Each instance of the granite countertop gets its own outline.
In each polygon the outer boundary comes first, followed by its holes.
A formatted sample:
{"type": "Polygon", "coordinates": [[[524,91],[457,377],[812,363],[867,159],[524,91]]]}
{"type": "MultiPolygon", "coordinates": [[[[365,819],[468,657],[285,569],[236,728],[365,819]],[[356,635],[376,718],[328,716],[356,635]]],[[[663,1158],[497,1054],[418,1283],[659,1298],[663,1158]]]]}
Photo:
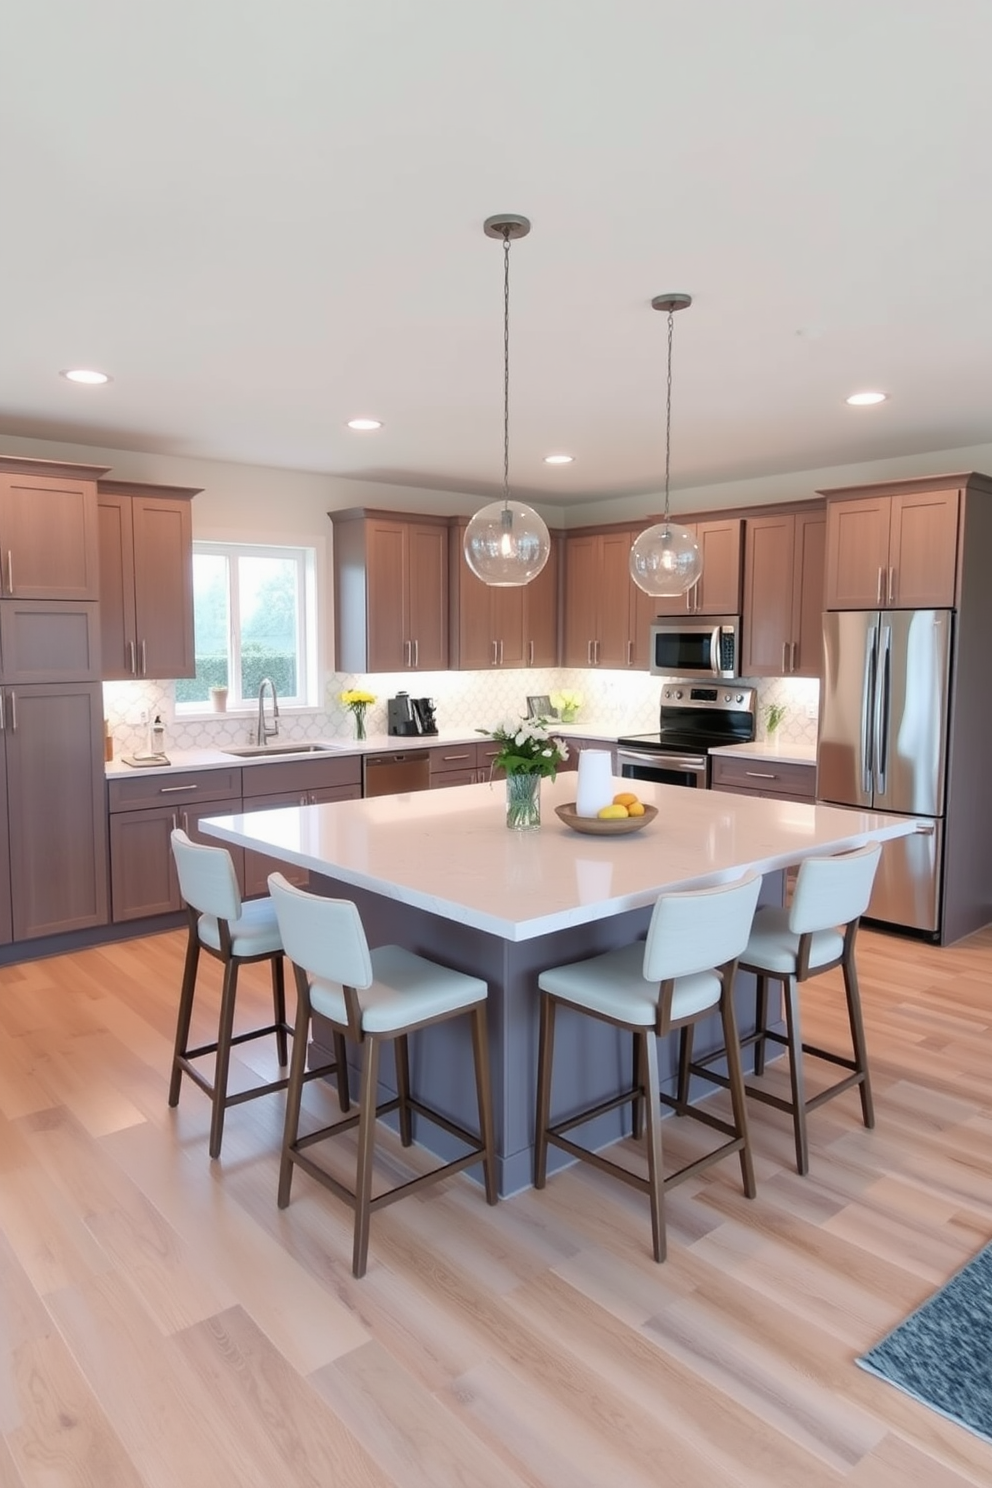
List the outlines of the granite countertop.
{"type": "MultiPolygon", "coordinates": [[[[129,766],[120,755],[105,765],[106,780],[111,780],[163,773],[167,770],[213,770],[262,766],[277,761],[320,758],[323,752],[333,756],[356,756],[459,744],[484,742],[486,734],[474,731],[448,729],[433,735],[415,736],[370,735],[363,741],[338,737],[315,740],[287,739],[268,743],[266,754],[259,756],[234,755],[221,748],[165,749],[169,766],[153,765],[129,766]],[[320,745],[319,752],[292,752],[302,744],[320,745]],[[284,743],[288,752],[280,752],[280,742],[284,743]]],[[[560,726],[560,733],[574,739],[593,739],[614,743],[623,731],[586,724],[574,723],[560,726]]]]}
{"type": "Polygon", "coordinates": [[[888,839],[914,831],[914,820],[862,810],[699,791],[638,781],[638,794],[660,813],[641,831],[621,836],[579,834],[559,821],[553,807],[574,800],[575,776],[566,775],[542,783],[542,825],[539,831],[515,832],[505,828],[505,790],[487,784],[260,812],[215,815],[200,822],[203,831],[516,943],[648,905],[661,893],[724,883],[752,867],[763,873],[787,867],[816,852],[845,850],[872,838],[888,839]]]}
{"type": "Polygon", "coordinates": [[[770,763],[794,763],[816,765],[816,748],[815,744],[796,743],[788,741],[778,741],[758,740],[752,742],[712,748],[710,753],[714,755],[737,756],[770,763]]]}

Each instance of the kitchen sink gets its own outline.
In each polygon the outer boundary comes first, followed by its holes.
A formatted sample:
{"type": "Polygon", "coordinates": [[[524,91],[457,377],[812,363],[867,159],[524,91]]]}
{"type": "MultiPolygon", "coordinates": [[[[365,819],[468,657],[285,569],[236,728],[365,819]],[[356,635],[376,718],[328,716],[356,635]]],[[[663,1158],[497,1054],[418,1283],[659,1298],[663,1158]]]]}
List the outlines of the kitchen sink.
{"type": "Polygon", "coordinates": [[[221,753],[242,758],[281,757],[291,755],[308,755],[328,753],[334,749],[334,745],[310,744],[292,745],[246,746],[221,749],[221,753]]]}

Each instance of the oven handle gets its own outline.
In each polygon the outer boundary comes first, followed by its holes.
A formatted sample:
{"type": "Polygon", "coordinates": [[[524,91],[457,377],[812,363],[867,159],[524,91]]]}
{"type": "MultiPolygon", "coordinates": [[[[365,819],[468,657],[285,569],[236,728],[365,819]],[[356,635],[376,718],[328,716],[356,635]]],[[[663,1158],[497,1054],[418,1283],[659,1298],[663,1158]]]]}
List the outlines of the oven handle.
{"type": "Polygon", "coordinates": [[[618,752],[617,763],[620,768],[626,763],[646,764],[668,769],[700,770],[706,767],[706,755],[681,755],[669,752],[639,752],[625,749],[618,752]]]}

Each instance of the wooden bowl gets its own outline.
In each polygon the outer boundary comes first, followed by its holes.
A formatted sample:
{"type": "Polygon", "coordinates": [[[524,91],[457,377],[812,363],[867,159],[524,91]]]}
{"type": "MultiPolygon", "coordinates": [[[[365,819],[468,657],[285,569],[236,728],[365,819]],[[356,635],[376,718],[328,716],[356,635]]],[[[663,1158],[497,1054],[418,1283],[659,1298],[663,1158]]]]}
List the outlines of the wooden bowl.
{"type": "Polygon", "coordinates": [[[645,804],[643,815],[617,818],[604,818],[579,816],[575,809],[575,801],[555,806],[555,811],[560,820],[567,826],[580,833],[607,836],[628,834],[639,830],[653,820],[658,814],[658,808],[645,804]]]}

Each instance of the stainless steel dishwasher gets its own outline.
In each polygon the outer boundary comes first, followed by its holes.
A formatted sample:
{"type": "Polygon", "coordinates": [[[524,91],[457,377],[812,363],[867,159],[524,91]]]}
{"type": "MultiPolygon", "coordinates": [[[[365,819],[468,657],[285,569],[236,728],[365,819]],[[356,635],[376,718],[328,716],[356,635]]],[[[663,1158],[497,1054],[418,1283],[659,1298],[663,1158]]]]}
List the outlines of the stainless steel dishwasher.
{"type": "Polygon", "coordinates": [[[365,755],[363,763],[363,793],[365,797],[373,797],[424,790],[430,787],[430,757],[428,749],[399,751],[394,753],[365,755]]]}

